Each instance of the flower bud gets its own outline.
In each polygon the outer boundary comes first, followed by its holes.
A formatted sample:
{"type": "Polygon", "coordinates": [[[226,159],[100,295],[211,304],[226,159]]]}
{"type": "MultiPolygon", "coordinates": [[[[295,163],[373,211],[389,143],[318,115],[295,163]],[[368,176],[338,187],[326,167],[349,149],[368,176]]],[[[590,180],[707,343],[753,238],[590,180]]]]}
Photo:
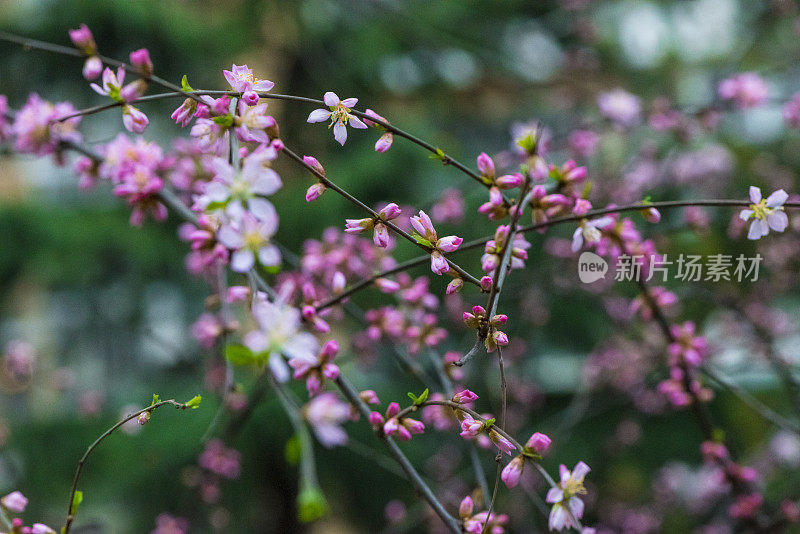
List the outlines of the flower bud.
{"type": "MultiPolygon", "coordinates": [[[[360,397],[362,401],[368,404],[379,404],[379,400],[377,395],[374,390],[364,390],[359,393],[359,397],[360,397]]],[[[376,411],[372,413],[377,413],[376,411]]]]}
{"type": "Polygon", "coordinates": [[[378,214],[381,219],[388,221],[397,218],[401,214],[401,210],[396,203],[390,203],[380,210],[379,214],[378,214]]]}
{"type": "Polygon", "coordinates": [[[323,183],[319,182],[308,188],[307,192],[305,197],[307,202],[311,202],[315,200],[321,196],[325,192],[327,188],[323,183]]]}
{"type": "Polygon", "coordinates": [[[103,64],[98,56],[90,56],[85,60],[82,72],[83,77],[87,80],[94,80],[102,73],[103,69],[103,64]]]}
{"type": "Polygon", "coordinates": [[[376,427],[381,427],[384,423],[384,419],[382,415],[380,413],[376,412],[371,412],[369,416],[369,420],[370,424],[376,427]]]}
{"type": "Polygon", "coordinates": [[[0,499],[0,504],[12,513],[23,513],[28,503],[28,499],[19,491],[15,491],[5,496],[0,499]]]}
{"type": "Polygon", "coordinates": [[[456,277],[447,285],[446,290],[447,295],[453,294],[458,292],[462,289],[464,282],[460,277],[456,277]]]}
{"type": "Polygon", "coordinates": [[[136,419],[138,424],[143,426],[149,422],[150,418],[151,417],[150,412],[143,412],[138,415],[136,419]]]}
{"type": "Polygon", "coordinates": [[[459,516],[464,519],[471,517],[473,512],[474,505],[472,500],[468,495],[461,502],[459,508],[459,516]]]}
{"type": "Polygon", "coordinates": [[[493,179],[495,175],[495,168],[493,160],[485,153],[481,153],[477,158],[477,165],[479,170],[481,174],[489,178],[493,179]]]}
{"type": "Polygon", "coordinates": [[[493,279],[489,276],[483,276],[480,280],[480,284],[482,289],[485,291],[489,291],[492,286],[493,282],[493,279]]]}
{"type": "Polygon", "coordinates": [[[540,454],[546,451],[549,447],[551,440],[547,435],[537,432],[536,431],[529,439],[526,444],[526,447],[533,449],[536,453],[540,454]]]}
{"type": "Polygon", "coordinates": [[[242,94],[242,101],[249,106],[254,106],[259,103],[259,98],[258,94],[254,91],[247,91],[242,94]]]}
{"type": "Polygon", "coordinates": [[[130,61],[132,65],[138,68],[141,74],[145,77],[147,77],[151,75],[153,71],[153,65],[147,48],[143,48],[138,50],[137,50],[130,53],[130,61]]]}
{"type": "Polygon", "coordinates": [[[336,271],[333,276],[332,285],[332,289],[333,293],[341,293],[345,289],[346,285],[346,279],[344,274],[339,271],[336,271]]]}
{"type": "Polygon", "coordinates": [[[477,394],[467,389],[457,393],[450,399],[454,402],[461,404],[473,402],[479,398],[477,394]]]}
{"type": "Polygon", "coordinates": [[[389,294],[396,292],[400,287],[400,283],[384,278],[379,278],[374,281],[375,284],[381,292],[389,294]]]}
{"type": "Polygon", "coordinates": [[[96,43],[90,30],[86,24],[81,24],[78,29],[68,31],[70,39],[76,47],[82,50],[86,55],[93,55],[97,53],[96,43]]]}

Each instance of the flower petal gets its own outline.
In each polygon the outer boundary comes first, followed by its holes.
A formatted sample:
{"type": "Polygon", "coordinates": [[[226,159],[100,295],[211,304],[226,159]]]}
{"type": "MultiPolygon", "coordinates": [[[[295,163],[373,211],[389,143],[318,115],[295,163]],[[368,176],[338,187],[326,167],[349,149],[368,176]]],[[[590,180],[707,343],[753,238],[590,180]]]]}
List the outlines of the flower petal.
{"type": "Polygon", "coordinates": [[[777,232],[783,232],[787,228],[788,224],[788,218],[786,213],[782,210],[773,212],[767,215],[767,223],[771,229],[777,232]]]}
{"type": "Polygon", "coordinates": [[[345,144],[347,137],[347,130],[345,126],[342,122],[337,122],[333,129],[334,133],[334,137],[342,146],[345,144]]]}
{"type": "Polygon", "coordinates": [[[788,194],[782,189],[781,189],[774,192],[767,198],[766,202],[766,206],[770,208],[775,208],[783,206],[783,205],[788,198],[788,194]]]}
{"type": "Polygon", "coordinates": [[[324,103],[328,106],[333,107],[337,106],[340,102],[339,97],[333,92],[326,92],[323,97],[324,103]]]}
{"type": "Polygon", "coordinates": [[[316,109],[310,113],[307,119],[308,124],[309,123],[325,122],[331,116],[332,112],[324,109],[316,109]]]}
{"type": "Polygon", "coordinates": [[[352,108],[357,104],[358,100],[358,98],[351,97],[343,100],[341,102],[344,106],[348,108],[352,108]]]}
{"type": "Polygon", "coordinates": [[[351,126],[358,129],[365,129],[369,127],[357,117],[353,115],[348,115],[349,117],[349,121],[351,126]]]}
{"type": "Polygon", "coordinates": [[[760,188],[754,186],[750,186],[749,191],[749,196],[752,203],[757,204],[761,201],[762,196],[761,193],[760,188]]]}

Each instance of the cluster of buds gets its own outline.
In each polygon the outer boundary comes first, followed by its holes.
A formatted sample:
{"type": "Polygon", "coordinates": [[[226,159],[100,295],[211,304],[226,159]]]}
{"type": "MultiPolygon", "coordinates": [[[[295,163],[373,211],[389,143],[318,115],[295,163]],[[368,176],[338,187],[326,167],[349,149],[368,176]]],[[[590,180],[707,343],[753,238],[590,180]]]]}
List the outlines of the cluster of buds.
{"type": "Polygon", "coordinates": [[[391,244],[391,239],[386,222],[395,219],[401,214],[401,210],[396,203],[390,203],[378,212],[377,217],[373,217],[360,219],[346,219],[346,225],[345,232],[352,234],[356,234],[370,230],[374,230],[373,237],[373,241],[376,246],[383,248],[388,248],[391,244]]]}
{"type": "Polygon", "coordinates": [[[469,534],[480,534],[485,532],[493,534],[503,534],[505,531],[504,526],[508,521],[508,516],[504,514],[496,514],[485,511],[474,514],[474,504],[471,497],[467,496],[461,502],[459,508],[459,516],[462,522],[464,531],[469,534]]]}
{"type": "Polygon", "coordinates": [[[505,314],[497,314],[488,319],[486,310],[481,306],[473,306],[472,313],[464,312],[462,318],[467,327],[478,330],[479,335],[484,338],[484,343],[488,352],[494,352],[500,346],[506,346],[509,342],[507,335],[496,328],[503,325],[509,320],[505,314]]]}
{"type": "Polygon", "coordinates": [[[330,340],[324,344],[319,353],[316,360],[310,361],[303,358],[293,358],[288,361],[288,365],[294,369],[293,378],[297,380],[302,379],[306,379],[306,387],[310,396],[312,397],[318,394],[324,387],[325,380],[335,380],[339,375],[339,367],[333,363],[339,349],[337,340],[330,340]]]}
{"type": "Polygon", "coordinates": [[[401,410],[398,403],[393,402],[388,405],[385,416],[385,418],[379,412],[371,412],[369,418],[370,423],[377,429],[382,429],[383,433],[388,436],[398,436],[401,440],[406,441],[410,440],[413,434],[420,434],[424,432],[426,426],[421,421],[408,417],[397,417],[401,410]]]}
{"type": "MultiPolygon", "coordinates": [[[[484,272],[493,273],[501,263],[507,244],[509,231],[510,229],[509,225],[499,225],[495,233],[494,239],[488,241],[485,246],[485,250],[481,260],[482,268],[484,272]]],[[[509,269],[523,268],[528,257],[527,250],[531,245],[521,233],[516,233],[513,240],[510,245],[511,249],[510,254],[509,269]]]]}
{"type": "Polygon", "coordinates": [[[415,239],[423,245],[431,249],[431,271],[439,275],[449,272],[450,267],[443,253],[455,252],[463,242],[463,238],[453,235],[439,238],[430,218],[424,211],[420,211],[418,216],[414,216],[410,217],[412,226],[417,233],[415,239]]]}
{"type": "Polygon", "coordinates": [[[489,187],[489,200],[478,208],[478,212],[486,215],[492,220],[499,220],[505,218],[509,213],[509,207],[502,194],[502,190],[510,189],[520,187],[524,181],[523,175],[518,173],[504,175],[498,177],[496,171],[494,162],[491,157],[485,153],[481,153],[477,158],[477,166],[481,174],[480,178],[483,183],[489,187]]]}

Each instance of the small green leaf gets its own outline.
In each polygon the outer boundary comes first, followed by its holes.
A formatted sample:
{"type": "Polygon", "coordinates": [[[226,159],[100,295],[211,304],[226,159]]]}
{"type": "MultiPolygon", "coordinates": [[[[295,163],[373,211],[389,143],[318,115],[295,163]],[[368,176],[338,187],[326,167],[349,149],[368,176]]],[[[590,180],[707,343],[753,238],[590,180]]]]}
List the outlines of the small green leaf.
{"type": "Polygon", "coordinates": [[[446,155],[440,148],[436,148],[436,152],[430,155],[429,158],[432,159],[436,159],[445,162],[445,161],[447,157],[446,155]]]}
{"type": "Polygon", "coordinates": [[[228,345],[225,349],[225,356],[233,365],[249,365],[255,363],[256,359],[256,355],[247,347],[240,345],[228,345]]]}
{"type": "Polygon", "coordinates": [[[83,494],[81,490],[76,490],[72,501],[70,513],[74,516],[79,506],[83,500],[83,494]]]}
{"type": "Polygon", "coordinates": [[[206,207],[205,212],[209,212],[217,210],[222,209],[227,205],[227,202],[223,201],[211,201],[206,207]]]}
{"type": "Polygon", "coordinates": [[[285,455],[287,462],[293,465],[297,465],[301,459],[302,453],[302,448],[300,442],[300,440],[297,435],[293,435],[286,443],[285,448],[285,455]]]}
{"type": "Polygon", "coordinates": [[[418,405],[424,403],[427,399],[429,395],[429,390],[427,387],[423,392],[417,399],[415,403],[416,404],[418,405]]]}
{"type": "Polygon", "coordinates": [[[517,142],[518,146],[519,146],[529,154],[534,154],[537,144],[537,140],[534,133],[530,133],[524,137],[520,138],[517,142]]]}
{"type": "Polygon", "coordinates": [[[433,244],[428,240],[423,237],[417,233],[416,232],[412,232],[412,236],[415,240],[418,243],[427,247],[432,248],[433,248],[433,244]]]}
{"type": "Polygon", "coordinates": [[[201,395],[197,395],[190,399],[189,401],[185,403],[186,407],[191,409],[195,409],[199,408],[201,403],[202,399],[201,395]]]}
{"type": "Polygon", "coordinates": [[[409,392],[408,391],[407,395],[412,401],[415,404],[417,404],[417,398],[413,393],[409,392]]]}
{"type": "Polygon", "coordinates": [[[184,92],[193,92],[194,90],[189,84],[188,82],[187,75],[183,75],[181,82],[181,90],[184,92]]]}
{"type": "Polygon", "coordinates": [[[229,127],[233,125],[233,119],[232,115],[228,114],[223,116],[216,116],[212,119],[214,123],[224,127],[229,127]]]}
{"type": "Polygon", "coordinates": [[[151,405],[153,405],[157,404],[160,400],[160,398],[158,394],[153,394],[151,405]]]}
{"type": "Polygon", "coordinates": [[[325,498],[321,491],[315,487],[310,487],[302,490],[297,498],[298,514],[299,520],[304,523],[308,523],[320,518],[328,513],[328,506],[325,498]]]}
{"type": "Polygon", "coordinates": [[[489,427],[493,426],[496,421],[496,419],[495,418],[491,418],[487,420],[486,420],[484,424],[484,426],[487,428],[491,428],[489,427]]]}

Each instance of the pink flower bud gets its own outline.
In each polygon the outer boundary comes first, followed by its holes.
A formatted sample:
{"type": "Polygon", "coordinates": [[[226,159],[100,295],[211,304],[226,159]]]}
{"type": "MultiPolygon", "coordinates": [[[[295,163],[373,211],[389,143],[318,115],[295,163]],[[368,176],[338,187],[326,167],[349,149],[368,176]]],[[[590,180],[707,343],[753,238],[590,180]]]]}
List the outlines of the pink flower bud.
{"type": "Polygon", "coordinates": [[[56,531],[48,526],[41,523],[34,523],[31,528],[30,534],[56,534],[56,531]]]}
{"type": "Polygon", "coordinates": [[[519,187],[523,184],[524,178],[520,173],[516,173],[509,175],[505,175],[498,178],[495,180],[496,185],[502,189],[509,189],[519,187]]]}
{"type": "Polygon", "coordinates": [[[390,246],[391,240],[388,230],[387,226],[382,223],[377,223],[374,227],[373,239],[373,243],[377,246],[381,248],[386,248],[390,246]]]}
{"type": "Polygon", "coordinates": [[[144,131],[149,123],[149,120],[145,114],[136,108],[127,104],[123,106],[123,125],[129,132],[140,134],[144,131]]]}
{"type": "Polygon", "coordinates": [[[254,106],[258,104],[259,98],[258,94],[254,91],[247,91],[242,94],[242,101],[249,106],[254,106]]]}
{"type": "Polygon", "coordinates": [[[448,295],[456,293],[462,289],[464,282],[460,277],[456,277],[447,285],[446,290],[446,294],[448,295]]]}
{"type": "Polygon", "coordinates": [[[493,281],[493,279],[489,276],[484,276],[480,279],[480,283],[481,287],[484,291],[488,291],[492,287],[493,281]]]}
{"type": "Polygon", "coordinates": [[[0,499],[0,504],[13,513],[23,513],[28,503],[28,499],[19,491],[14,491],[0,499]]]}
{"type": "Polygon", "coordinates": [[[281,139],[273,139],[273,140],[270,145],[270,146],[278,152],[282,151],[285,147],[285,145],[281,139]]]}
{"type": "Polygon", "coordinates": [[[339,349],[338,342],[335,340],[330,340],[324,344],[320,352],[320,357],[326,360],[330,360],[337,354],[339,349]]]}
{"type": "Polygon", "coordinates": [[[477,305],[472,308],[472,313],[476,316],[485,316],[486,314],[486,310],[481,306],[477,305]]]}
{"type": "Polygon", "coordinates": [[[226,295],[226,302],[231,303],[243,301],[247,299],[250,295],[250,288],[245,286],[232,286],[228,288],[226,295]]]}
{"type": "Polygon", "coordinates": [[[526,444],[526,446],[534,450],[535,452],[540,454],[546,451],[549,447],[551,440],[547,435],[537,432],[536,431],[529,439],[526,444]]]}
{"type": "Polygon", "coordinates": [[[148,423],[151,417],[149,412],[144,412],[140,414],[139,414],[136,419],[138,424],[140,425],[144,425],[148,423]]]}
{"type": "Polygon", "coordinates": [[[394,418],[400,411],[400,407],[398,403],[396,402],[391,402],[387,408],[387,410],[386,414],[387,418],[394,418]]]}
{"type": "Polygon", "coordinates": [[[507,315],[503,314],[500,314],[493,316],[490,321],[490,323],[494,326],[498,326],[506,324],[507,320],[508,320],[507,315]]]}
{"type": "Polygon", "coordinates": [[[459,508],[459,516],[464,519],[471,517],[473,512],[474,506],[472,499],[467,495],[461,502],[459,508]]]}
{"type": "Polygon", "coordinates": [[[449,271],[449,265],[447,261],[443,255],[438,251],[434,251],[431,255],[431,270],[436,274],[441,275],[449,271]]]}
{"type": "Polygon", "coordinates": [[[424,423],[418,420],[410,418],[405,418],[402,420],[402,424],[411,434],[420,434],[424,432],[425,428],[424,423]]]}
{"type": "Polygon", "coordinates": [[[98,56],[90,56],[85,60],[82,72],[83,77],[87,80],[94,80],[100,75],[103,70],[103,64],[98,56]]]}
{"type": "MultiPolygon", "coordinates": [[[[374,390],[363,390],[359,395],[362,401],[368,404],[379,404],[379,400],[377,395],[374,390]]],[[[376,411],[372,413],[377,413],[376,411]]]]}
{"type": "Polygon", "coordinates": [[[339,271],[336,271],[333,276],[332,285],[332,291],[335,293],[341,293],[345,289],[346,285],[346,279],[344,274],[339,271]]]}
{"type": "Polygon", "coordinates": [[[467,389],[457,393],[450,399],[454,402],[462,404],[472,402],[478,399],[478,395],[471,391],[467,389]]]}
{"type": "Polygon", "coordinates": [[[68,31],[70,39],[74,45],[88,55],[96,53],[96,44],[93,38],[93,36],[90,30],[86,24],[81,24],[78,29],[70,30],[68,31]]]}
{"type": "Polygon", "coordinates": [[[508,345],[509,341],[505,333],[501,331],[497,331],[493,333],[493,338],[496,344],[500,346],[504,346],[508,345]]]}
{"type": "Polygon", "coordinates": [[[447,236],[438,240],[436,244],[437,248],[443,252],[454,252],[463,242],[463,238],[456,236],[447,236]]]}
{"type": "Polygon", "coordinates": [[[393,132],[386,132],[379,138],[374,147],[375,152],[383,153],[387,151],[391,146],[393,142],[393,132]]]}
{"type": "Polygon", "coordinates": [[[138,50],[137,50],[130,53],[130,61],[132,65],[138,68],[143,75],[147,76],[153,73],[153,65],[147,48],[143,48],[138,50]]]}
{"type": "Polygon", "coordinates": [[[477,165],[480,172],[485,176],[490,178],[494,178],[495,174],[495,168],[493,160],[485,153],[481,153],[477,158],[477,165]]]}
{"type": "Polygon", "coordinates": [[[303,159],[304,163],[315,170],[321,175],[325,176],[325,171],[323,167],[315,157],[309,156],[304,156],[303,159]]]}
{"type": "Polygon", "coordinates": [[[518,455],[511,460],[502,471],[501,476],[501,480],[505,483],[508,488],[512,488],[517,485],[522,474],[524,466],[524,458],[522,455],[518,455]]]}
{"type": "Polygon", "coordinates": [[[323,183],[319,182],[308,188],[307,192],[305,197],[307,202],[313,201],[320,197],[326,190],[327,188],[323,183]]]}
{"type": "Polygon", "coordinates": [[[380,413],[376,412],[371,412],[369,416],[369,423],[375,427],[379,427],[383,425],[384,423],[384,419],[382,415],[380,413]]]}
{"type": "Polygon", "coordinates": [[[375,284],[381,292],[389,294],[396,292],[400,287],[400,283],[384,278],[380,278],[375,280],[375,284]]]}
{"type": "Polygon", "coordinates": [[[396,218],[400,215],[402,211],[396,203],[390,203],[380,210],[378,215],[382,220],[388,221],[396,218]]]}
{"type": "Polygon", "coordinates": [[[658,223],[661,219],[661,215],[659,211],[655,208],[647,208],[640,211],[645,220],[651,223],[658,223]]]}
{"type": "Polygon", "coordinates": [[[578,199],[575,203],[573,210],[573,214],[580,216],[585,215],[592,208],[591,204],[588,200],[584,199],[578,199]]]}

